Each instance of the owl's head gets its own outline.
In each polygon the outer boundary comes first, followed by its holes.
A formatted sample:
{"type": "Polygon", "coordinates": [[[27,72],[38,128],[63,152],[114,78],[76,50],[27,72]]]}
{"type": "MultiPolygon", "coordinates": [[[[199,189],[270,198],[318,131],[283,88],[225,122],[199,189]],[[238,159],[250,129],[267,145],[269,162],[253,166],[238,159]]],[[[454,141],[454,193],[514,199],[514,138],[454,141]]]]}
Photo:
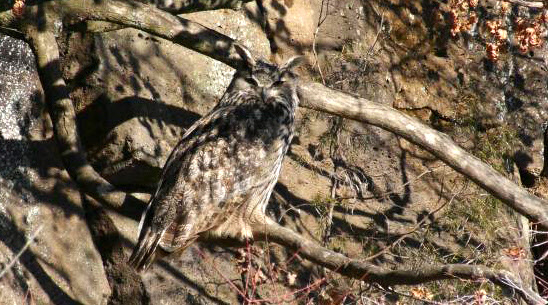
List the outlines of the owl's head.
{"type": "Polygon", "coordinates": [[[246,68],[237,70],[228,91],[241,91],[254,92],[263,102],[267,102],[282,98],[287,101],[291,100],[295,103],[299,103],[296,92],[297,82],[297,76],[293,71],[302,61],[303,57],[299,56],[293,57],[284,64],[279,66],[260,60],[255,60],[250,52],[243,46],[235,44],[235,49],[243,60],[246,68]]]}

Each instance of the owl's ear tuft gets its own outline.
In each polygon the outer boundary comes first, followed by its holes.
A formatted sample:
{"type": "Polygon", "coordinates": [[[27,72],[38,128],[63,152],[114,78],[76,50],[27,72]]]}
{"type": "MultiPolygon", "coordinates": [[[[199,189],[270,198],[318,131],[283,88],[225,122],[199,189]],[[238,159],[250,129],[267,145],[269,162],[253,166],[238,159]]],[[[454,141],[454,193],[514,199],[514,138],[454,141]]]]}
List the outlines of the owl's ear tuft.
{"type": "Polygon", "coordinates": [[[284,65],[282,65],[280,69],[290,71],[294,69],[303,63],[304,63],[305,59],[305,57],[303,56],[293,56],[295,57],[291,57],[284,65]]]}
{"type": "Polygon", "coordinates": [[[249,50],[242,45],[236,43],[235,42],[234,47],[236,51],[240,56],[246,64],[247,68],[252,69],[256,64],[256,62],[253,56],[249,50]]]}

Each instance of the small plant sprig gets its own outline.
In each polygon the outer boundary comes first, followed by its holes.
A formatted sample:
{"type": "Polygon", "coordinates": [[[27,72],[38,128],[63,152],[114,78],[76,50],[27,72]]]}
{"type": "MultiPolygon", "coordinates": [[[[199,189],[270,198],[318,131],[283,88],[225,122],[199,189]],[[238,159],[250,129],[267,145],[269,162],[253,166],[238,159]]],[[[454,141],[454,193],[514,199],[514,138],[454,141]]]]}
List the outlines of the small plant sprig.
{"type": "Polygon", "coordinates": [[[451,33],[452,37],[456,37],[460,32],[470,31],[477,22],[478,18],[477,14],[475,11],[478,5],[478,0],[451,0],[449,3],[449,15],[451,26],[451,33]]]}
{"type": "Polygon", "coordinates": [[[527,20],[523,18],[518,18],[514,21],[515,25],[515,38],[519,47],[520,53],[526,53],[532,49],[540,47],[543,44],[544,40],[542,37],[542,33],[546,30],[546,24],[548,21],[548,11],[545,11],[539,15],[535,18],[531,20],[527,20]]]}
{"type": "MultiPolygon", "coordinates": [[[[548,10],[545,11],[532,18],[528,18],[518,17],[513,20],[513,39],[518,48],[520,53],[524,54],[532,50],[541,46],[544,42],[543,34],[546,30],[546,24],[548,21],[548,10]]],[[[507,25],[505,21],[506,17],[511,11],[511,3],[506,1],[500,1],[498,17],[492,20],[486,20],[485,25],[487,31],[492,37],[491,42],[486,43],[486,55],[489,60],[495,62],[499,60],[501,52],[508,41],[509,34],[507,25]]],[[[449,18],[452,37],[457,37],[459,33],[470,31],[479,21],[476,11],[478,4],[478,0],[450,0],[449,5],[449,18]]]]}
{"type": "Polygon", "coordinates": [[[15,17],[20,18],[23,16],[25,7],[25,0],[16,0],[13,6],[12,7],[12,13],[13,13],[15,17]]]}

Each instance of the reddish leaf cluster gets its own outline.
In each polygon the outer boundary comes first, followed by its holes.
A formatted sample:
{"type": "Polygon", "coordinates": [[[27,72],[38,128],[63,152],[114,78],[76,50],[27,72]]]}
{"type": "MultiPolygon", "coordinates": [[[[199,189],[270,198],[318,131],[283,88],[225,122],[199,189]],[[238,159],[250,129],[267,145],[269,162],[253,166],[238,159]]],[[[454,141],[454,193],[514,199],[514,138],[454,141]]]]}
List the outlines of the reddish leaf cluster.
{"type": "Polygon", "coordinates": [[[432,300],[434,296],[427,288],[423,287],[415,287],[411,289],[410,288],[411,295],[415,298],[423,300],[432,300]]]}
{"type": "Polygon", "coordinates": [[[523,18],[516,18],[515,23],[515,38],[519,47],[520,53],[525,53],[529,51],[534,48],[539,47],[543,42],[541,35],[544,28],[543,24],[545,24],[548,16],[546,11],[537,18],[532,21],[528,21],[523,18]]]}
{"type": "Polygon", "coordinates": [[[512,248],[503,249],[503,253],[514,260],[523,259],[526,257],[526,253],[524,249],[521,247],[510,247],[512,248]]]}
{"type": "MultiPolygon", "coordinates": [[[[515,26],[514,37],[521,53],[526,53],[532,49],[539,47],[543,44],[542,34],[546,29],[545,25],[548,21],[548,11],[533,19],[517,18],[514,22],[515,26]]],[[[451,27],[451,34],[454,38],[461,32],[467,31],[471,30],[478,21],[478,16],[474,10],[478,5],[478,0],[450,0],[449,5],[449,16],[451,27]]],[[[499,9],[500,19],[491,20],[485,21],[485,26],[494,39],[486,44],[486,54],[488,59],[492,61],[498,61],[502,48],[507,42],[509,35],[503,20],[511,10],[511,3],[501,0],[499,9]]]]}
{"type": "Polygon", "coordinates": [[[492,61],[496,61],[499,59],[500,53],[500,44],[496,43],[487,43],[486,48],[486,54],[488,59],[492,61]]]}
{"type": "Polygon", "coordinates": [[[451,0],[449,4],[450,9],[449,12],[449,16],[451,24],[451,34],[454,38],[458,33],[471,30],[473,26],[477,23],[478,19],[477,14],[470,10],[476,8],[478,4],[478,0],[451,0]]]}
{"type": "MultiPolygon", "coordinates": [[[[548,11],[545,11],[537,17],[529,20],[519,17],[514,20],[514,39],[519,48],[520,53],[526,53],[532,49],[541,46],[543,42],[542,33],[545,29],[544,25],[548,20],[548,11]]],[[[489,32],[494,37],[495,41],[487,44],[487,57],[492,61],[497,61],[499,58],[501,46],[505,43],[508,37],[508,33],[503,24],[502,19],[497,20],[491,20],[486,22],[486,26],[489,32]]],[[[507,14],[510,8],[510,4],[507,2],[502,2],[500,10],[501,15],[507,14]]]]}
{"type": "Polygon", "coordinates": [[[487,44],[486,49],[487,56],[489,60],[493,61],[497,61],[499,59],[501,46],[505,43],[508,37],[508,33],[506,29],[503,28],[503,24],[501,20],[490,20],[486,22],[486,26],[490,34],[492,34],[496,41],[487,44]]]}
{"type": "Polygon", "coordinates": [[[24,12],[25,4],[25,0],[16,0],[12,8],[12,13],[13,13],[15,17],[20,18],[23,16],[24,12]]]}
{"type": "Polygon", "coordinates": [[[489,31],[497,40],[502,41],[506,40],[508,36],[507,30],[503,28],[502,27],[502,21],[500,20],[495,20],[493,21],[488,21],[487,20],[486,25],[489,31]]]}

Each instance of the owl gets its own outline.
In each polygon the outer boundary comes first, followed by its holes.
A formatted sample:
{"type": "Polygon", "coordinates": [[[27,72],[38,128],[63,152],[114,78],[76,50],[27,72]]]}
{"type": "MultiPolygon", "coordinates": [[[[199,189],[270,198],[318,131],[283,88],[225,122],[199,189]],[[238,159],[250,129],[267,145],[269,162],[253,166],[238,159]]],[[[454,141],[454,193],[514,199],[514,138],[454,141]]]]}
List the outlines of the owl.
{"type": "Polygon", "coordinates": [[[252,227],[270,221],[265,214],[267,203],[278,178],[284,157],[290,145],[294,132],[295,111],[299,102],[296,90],[297,78],[293,70],[301,61],[301,57],[293,57],[283,65],[277,66],[261,60],[255,60],[249,51],[242,46],[236,44],[235,48],[245,63],[245,68],[237,71],[222,98],[212,110],[189,128],[171,153],[165,165],[157,188],[140,220],[138,241],[128,262],[138,270],[145,270],[159,254],[180,253],[202,235],[206,234],[216,237],[225,237],[242,240],[253,238],[252,227]]]}

